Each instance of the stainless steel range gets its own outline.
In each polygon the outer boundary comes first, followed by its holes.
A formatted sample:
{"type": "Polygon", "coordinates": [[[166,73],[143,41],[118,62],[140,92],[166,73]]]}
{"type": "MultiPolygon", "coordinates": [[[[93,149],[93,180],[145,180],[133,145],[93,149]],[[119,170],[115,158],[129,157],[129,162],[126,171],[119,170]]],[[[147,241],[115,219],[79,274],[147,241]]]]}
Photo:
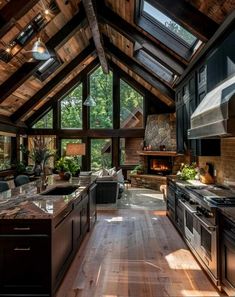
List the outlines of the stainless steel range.
{"type": "MultiPolygon", "coordinates": [[[[187,241],[195,255],[208,272],[216,285],[219,285],[218,281],[219,277],[217,255],[218,228],[217,219],[217,206],[228,206],[235,205],[235,192],[229,188],[221,185],[204,185],[202,186],[187,186],[176,194],[178,194],[177,204],[180,205],[183,210],[183,224],[184,228],[183,233],[187,241]]],[[[176,220],[177,218],[177,209],[176,211],[176,220]]]]}

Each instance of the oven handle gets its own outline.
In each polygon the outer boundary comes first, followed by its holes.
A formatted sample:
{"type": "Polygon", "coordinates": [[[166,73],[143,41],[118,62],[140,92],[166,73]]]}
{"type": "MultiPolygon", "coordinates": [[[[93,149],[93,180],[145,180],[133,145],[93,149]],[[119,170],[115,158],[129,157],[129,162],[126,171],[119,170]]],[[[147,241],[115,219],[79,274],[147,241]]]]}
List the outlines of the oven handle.
{"type": "Polygon", "coordinates": [[[179,200],[181,204],[182,204],[184,208],[188,210],[191,214],[195,214],[197,211],[196,210],[192,210],[190,207],[180,200],[179,200]]]}
{"type": "Polygon", "coordinates": [[[196,214],[194,214],[195,218],[199,221],[200,221],[200,222],[208,231],[212,231],[216,230],[216,226],[210,225],[208,224],[203,220],[196,214]]]}

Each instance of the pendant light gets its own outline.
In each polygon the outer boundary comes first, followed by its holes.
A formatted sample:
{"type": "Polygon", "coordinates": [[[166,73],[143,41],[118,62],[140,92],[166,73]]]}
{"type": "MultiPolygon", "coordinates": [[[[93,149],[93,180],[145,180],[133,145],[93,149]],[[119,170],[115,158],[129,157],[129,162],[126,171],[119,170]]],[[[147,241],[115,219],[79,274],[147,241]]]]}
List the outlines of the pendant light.
{"type": "Polygon", "coordinates": [[[83,105],[87,106],[92,107],[96,106],[96,103],[94,99],[91,95],[88,95],[88,96],[84,102],[83,105]]]}
{"type": "Polygon", "coordinates": [[[51,57],[49,52],[46,46],[42,41],[40,37],[39,37],[34,44],[32,50],[32,55],[34,59],[39,60],[47,60],[51,57]]]}

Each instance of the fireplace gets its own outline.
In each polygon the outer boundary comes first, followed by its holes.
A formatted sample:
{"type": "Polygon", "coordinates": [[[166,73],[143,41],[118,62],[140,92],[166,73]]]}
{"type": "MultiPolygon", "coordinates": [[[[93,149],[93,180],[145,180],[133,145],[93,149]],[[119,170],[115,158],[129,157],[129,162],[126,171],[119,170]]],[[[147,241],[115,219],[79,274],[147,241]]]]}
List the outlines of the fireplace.
{"type": "Polygon", "coordinates": [[[172,173],[172,157],[168,156],[148,156],[148,172],[146,172],[150,174],[163,175],[168,175],[172,173]]]}

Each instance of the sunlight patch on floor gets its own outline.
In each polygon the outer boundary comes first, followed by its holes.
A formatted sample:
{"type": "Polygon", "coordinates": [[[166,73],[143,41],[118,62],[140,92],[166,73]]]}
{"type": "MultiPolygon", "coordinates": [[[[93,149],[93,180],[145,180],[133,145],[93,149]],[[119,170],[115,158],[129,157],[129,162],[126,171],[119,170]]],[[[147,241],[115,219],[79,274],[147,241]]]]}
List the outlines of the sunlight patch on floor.
{"type": "Polygon", "coordinates": [[[123,217],[114,217],[110,219],[103,219],[106,221],[110,223],[111,222],[122,222],[123,221],[123,217]]]}
{"type": "Polygon", "coordinates": [[[145,197],[147,198],[151,198],[161,200],[163,200],[163,194],[161,193],[143,193],[141,194],[137,194],[137,196],[141,196],[140,195],[145,198],[145,197]]]}
{"type": "Polygon", "coordinates": [[[221,295],[213,290],[214,291],[210,291],[194,290],[182,290],[181,293],[182,295],[180,296],[193,297],[203,296],[208,297],[214,297],[221,296],[221,295]]]}
{"type": "Polygon", "coordinates": [[[198,264],[194,261],[190,261],[192,258],[191,252],[188,250],[184,249],[180,249],[178,250],[173,252],[164,257],[165,258],[168,264],[171,269],[176,269],[183,270],[181,269],[188,270],[201,270],[198,264]]]}

